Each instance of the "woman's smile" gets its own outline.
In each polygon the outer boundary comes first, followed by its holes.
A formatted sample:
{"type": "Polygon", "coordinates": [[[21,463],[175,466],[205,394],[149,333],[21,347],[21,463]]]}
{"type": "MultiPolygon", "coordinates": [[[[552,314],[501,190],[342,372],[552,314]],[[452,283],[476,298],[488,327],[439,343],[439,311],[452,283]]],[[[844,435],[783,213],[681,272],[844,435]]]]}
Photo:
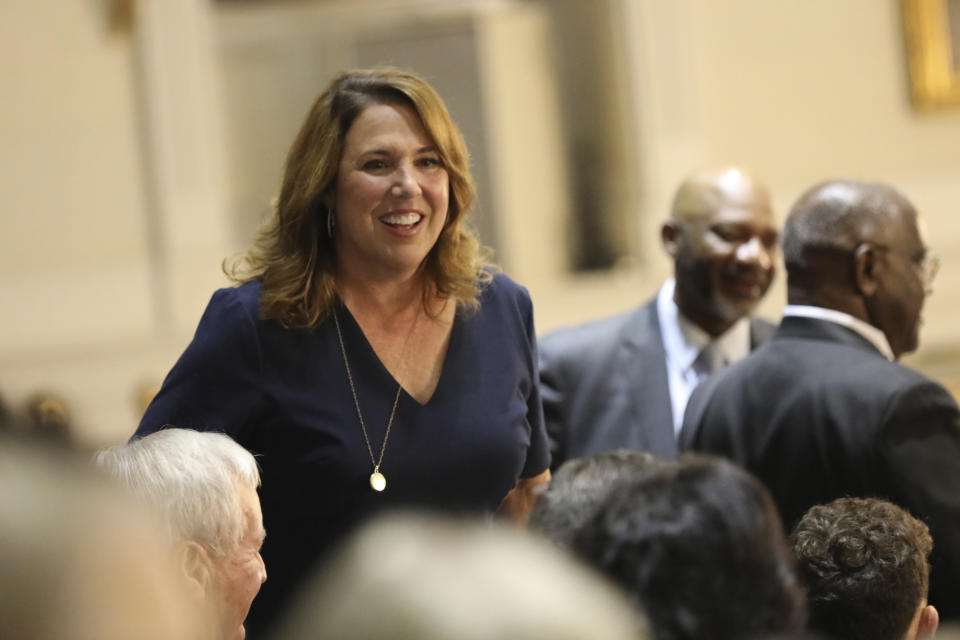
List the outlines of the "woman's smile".
{"type": "Polygon", "coordinates": [[[420,227],[420,225],[425,216],[419,211],[408,210],[402,211],[392,211],[380,217],[379,220],[391,230],[399,235],[414,235],[420,227]]]}

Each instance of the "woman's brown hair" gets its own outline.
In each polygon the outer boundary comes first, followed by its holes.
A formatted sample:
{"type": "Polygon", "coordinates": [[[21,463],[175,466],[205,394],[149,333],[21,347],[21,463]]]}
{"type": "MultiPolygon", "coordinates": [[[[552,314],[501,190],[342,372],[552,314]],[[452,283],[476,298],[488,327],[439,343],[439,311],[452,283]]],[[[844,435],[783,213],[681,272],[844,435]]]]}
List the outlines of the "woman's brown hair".
{"type": "Polygon", "coordinates": [[[424,268],[438,295],[453,299],[463,309],[476,310],[481,288],[491,277],[485,251],[464,219],[475,197],[475,186],[468,165],[469,160],[463,137],[452,120],[441,98],[427,82],[409,71],[387,68],[340,72],[315,101],[288,153],[280,195],[273,215],[259,231],[252,248],[237,260],[224,260],[224,272],[237,283],[261,279],[260,317],[274,320],[286,328],[309,329],[323,320],[330,312],[337,296],[335,285],[335,242],[327,233],[327,203],[331,201],[347,132],[361,111],[374,104],[409,104],[418,114],[434,143],[448,175],[450,192],[447,220],[437,241],[425,259],[424,268]]]}

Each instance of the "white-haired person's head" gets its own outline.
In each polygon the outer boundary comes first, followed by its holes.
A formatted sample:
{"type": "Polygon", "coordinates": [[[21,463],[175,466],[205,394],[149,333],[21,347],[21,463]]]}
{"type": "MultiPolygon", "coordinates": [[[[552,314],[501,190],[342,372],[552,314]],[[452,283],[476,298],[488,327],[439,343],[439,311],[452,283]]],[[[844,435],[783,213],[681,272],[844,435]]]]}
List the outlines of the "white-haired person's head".
{"type": "Polygon", "coordinates": [[[419,514],[396,513],[378,517],[365,525],[339,549],[302,593],[298,604],[273,638],[285,640],[542,640],[644,640],[649,637],[644,618],[613,585],[547,541],[518,529],[494,523],[463,521],[419,514]]]}
{"type": "Polygon", "coordinates": [[[211,637],[225,640],[245,637],[243,623],[253,600],[266,578],[265,566],[259,552],[265,536],[260,504],[256,489],[260,482],[259,468],[253,456],[225,434],[176,428],[169,428],[130,442],[100,451],[95,458],[97,466],[115,478],[138,498],[157,512],[167,527],[168,538],[179,576],[210,624],[211,637]]]}

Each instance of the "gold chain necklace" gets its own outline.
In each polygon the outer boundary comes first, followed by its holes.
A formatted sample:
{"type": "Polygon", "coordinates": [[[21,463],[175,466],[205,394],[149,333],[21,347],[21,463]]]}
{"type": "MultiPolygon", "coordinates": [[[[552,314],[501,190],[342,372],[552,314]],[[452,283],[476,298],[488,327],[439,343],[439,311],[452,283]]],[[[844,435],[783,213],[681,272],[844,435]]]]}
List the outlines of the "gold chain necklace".
{"type": "MultiPolygon", "coordinates": [[[[333,313],[338,339],[346,370],[355,408],[373,468],[373,472],[369,478],[370,485],[376,492],[382,492],[386,486],[386,478],[380,471],[390,431],[396,412],[402,388],[402,383],[398,381],[397,389],[378,458],[374,458],[373,451],[359,404],[358,397],[348,360],[336,309],[334,308],[333,313]]],[[[419,310],[402,349],[406,351],[406,344],[414,330],[419,319],[419,310]]]]}

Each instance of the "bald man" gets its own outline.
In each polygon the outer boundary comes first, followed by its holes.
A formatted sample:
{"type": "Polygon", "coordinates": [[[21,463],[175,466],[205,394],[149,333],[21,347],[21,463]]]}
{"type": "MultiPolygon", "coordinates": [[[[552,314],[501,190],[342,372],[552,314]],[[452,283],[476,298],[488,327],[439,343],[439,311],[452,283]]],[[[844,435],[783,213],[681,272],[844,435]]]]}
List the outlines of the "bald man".
{"type": "Polygon", "coordinates": [[[671,212],[661,229],[662,245],[674,263],[674,276],[663,285],[655,298],[627,313],[547,335],[539,341],[541,388],[554,469],[567,459],[620,448],[650,452],[659,457],[672,459],[677,453],[676,437],[690,393],[701,380],[724,365],[741,359],[773,334],[772,324],[748,318],[767,291],[774,276],[778,245],[778,233],[769,192],[757,179],[739,168],[700,171],[683,181],[675,196],[671,212]]]}
{"type": "Polygon", "coordinates": [[[787,272],[788,304],[773,340],[719,376],[708,380],[695,391],[688,405],[680,441],[681,447],[727,456],[759,477],[772,492],[788,531],[809,508],[844,496],[884,498],[901,506],[928,524],[933,540],[930,600],[945,618],[960,618],[960,409],[944,387],[895,362],[900,356],[917,348],[921,311],[938,265],[923,241],[917,211],[903,195],[888,185],[856,181],[833,181],[812,187],[792,208],[783,230],[783,253],[787,272]]]}

